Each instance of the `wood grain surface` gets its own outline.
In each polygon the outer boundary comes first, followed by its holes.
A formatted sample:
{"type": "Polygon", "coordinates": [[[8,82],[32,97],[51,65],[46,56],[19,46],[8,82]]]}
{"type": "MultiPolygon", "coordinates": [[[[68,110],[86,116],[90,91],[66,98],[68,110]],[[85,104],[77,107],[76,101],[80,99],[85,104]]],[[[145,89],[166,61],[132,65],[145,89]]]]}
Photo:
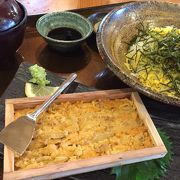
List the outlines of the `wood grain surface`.
{"type": "MultiPolygon", "coordinates": [[[[78,82],[83,83],[80,85],[76,83],[72,91],[80,92],[85,91],[91,91],[95,88],[102,89],[110,89],[128,87],[123,83],[111,72],[107,69],[100,56],[96,47],[95,41],[86,43],[79,51],[74,54],[67,55],[59,54],[59,55],[48,48],[47,45],[37,32],[35,28],[35,22],[39,16],[29,16],[27,28],[23,44],[17,53],[11,59],[12,62],[17,61],[19,64],[24,61],[32,63],[37,63],[41,65],[51,72],[54,73],[48,73],[48,77],[54,86],[58,85],[62,82],[63,78],[71,72],[78,72],[78,82]],[[83,84],[88,86],[81,85],[83,84]]],[[[173,160],[163,180],[179,180],[180,174],[180,109],[176,107],[172,106],[153,100],[141,95],[142,99],[156,126],[162,128],[168,135],[173,143],[173,151],[174,153],[173,160]]],[[[77,12],[87,17],[91,14],[101,11],[109,12],[114,6],[119,6],[121,1],[116,1],[96,0],[92,1],[84,0],[29,0],[19,0],[26,5],[29,15],[34,14],[40,14],[52,11],[73,9],[82,8],[86,8],[74,11],[77,12]],[[86,9],[89,6],[96,6],[96,8],[90,8],[86,9]],[[108,4],[118,3],[115,5],[108,5],[108,4]],[[102,5],[107,5],[109,6],[98,7],[102,5]],[[48,6],[49,10],[43,9],[48,6]],[[57,2],[56,6],[53,4],[57,2]]],[[[28,70],[29,65],[23,63],[19,68],[15,62],[15,65],[5,68],[0,65],[0,93],[3,94],[0,99],[0,124],[1,130],[4,125],[4,99],[9,98],[24,97],[24,84],[30,77],[28,70]]],[[[110,174],[110,169],[102,171],[95,171],[92,173],[81,174],[76,176],[63,178],[62,180],[90,180],[94,179],[99,180],[114,180],[114,176],[110,174]]],[[[0,162],[0,179],[2,179],[3,163],[3,159],[0,162]]],[[[180,3],[180,0],[170,0],[171,2],[180,3]]],[[[2,145],[0,152],[2,159],[2,145]]],[[[9,62],[10,58],[6,60],[9,62]]]]}
{"type": "MultiPolygon", "coordinates": [[[[46,13],[58,11],[71,10],[84,8],[100,6],[114,4],[125,2],[129,2],[131,0],[17,0],[20,2],[25,5],[25,6],[27,9],[29,15],[43,14],[46,13]]],[[[180,3],[180,0],[162,0],[160,1],[176,3],[180,3]]]]}
{"type": "MultiPolygon", "coordinates": [[[[129,164],[133,163],[138,162],[164,157],[167,151],[155,127],[153,122],[148,113],[138,93],[130,89],[125,90],[125,89],[120,90],[108,90],[88,92],[76,93],[68,94],[64,94],[57,98],[55,102],[73,102],[78,101],[89,102],[94,100],[105,99],[116,99],[127,98],[131,99],[134,103],[138,114],[140,118],[144,123],[150,135],[153,142],[154,142],[154,146],[150,148],[139,149],[108,155],[85,159],[76,161],[45,166],[45,167],[30,169],[14,170],[14,153],[5,147],[4,154],[4,179],[8,180],[15,179],[33,178],[34,179],[51,179],[83,173],[88,172],[95,170],[99,170],[121,165],[129,164]]],[[[18,98],[14,99],[8,99],[5,104],[6,110],[5,122],[6,124],[13,121],[14,111],[16,109],[20,109],[30,107],[34,107],[43,103],[46,98],[18,98]]]]}

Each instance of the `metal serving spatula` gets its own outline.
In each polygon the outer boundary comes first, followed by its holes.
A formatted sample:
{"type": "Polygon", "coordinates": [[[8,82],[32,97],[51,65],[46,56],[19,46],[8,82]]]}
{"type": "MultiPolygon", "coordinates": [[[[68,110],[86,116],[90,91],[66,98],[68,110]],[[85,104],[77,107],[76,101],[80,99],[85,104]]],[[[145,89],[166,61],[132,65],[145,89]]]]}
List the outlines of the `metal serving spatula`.
{"type": "Polygon", "coordinates": [[[0,142],[6,145],[12,149],[14,151],[15,151],[21,155],[22,155],[30,143],[33,136],[34,131],[35,127],[35,122],[37,117],[54,101],[63,91],[65,89],[76,79],[77,75],[74,73],[73,73],[63,82],[54,94],[50,97],[36,110],[32,113],[28,114],[17,119],[4,128],[0,133],[0,142]]]}

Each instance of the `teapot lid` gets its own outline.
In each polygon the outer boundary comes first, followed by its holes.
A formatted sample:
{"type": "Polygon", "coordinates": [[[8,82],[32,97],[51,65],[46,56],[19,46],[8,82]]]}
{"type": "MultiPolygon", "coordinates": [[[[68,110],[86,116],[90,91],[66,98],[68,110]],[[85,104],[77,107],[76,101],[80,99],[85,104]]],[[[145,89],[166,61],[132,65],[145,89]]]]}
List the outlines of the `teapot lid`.
{"type": "Polygon", "coordinates": [[[23,17],[23,12],[18,3],[14,0],[0,0],[0,32],[5,31],[15,26],[20,22],[23,17]]]}

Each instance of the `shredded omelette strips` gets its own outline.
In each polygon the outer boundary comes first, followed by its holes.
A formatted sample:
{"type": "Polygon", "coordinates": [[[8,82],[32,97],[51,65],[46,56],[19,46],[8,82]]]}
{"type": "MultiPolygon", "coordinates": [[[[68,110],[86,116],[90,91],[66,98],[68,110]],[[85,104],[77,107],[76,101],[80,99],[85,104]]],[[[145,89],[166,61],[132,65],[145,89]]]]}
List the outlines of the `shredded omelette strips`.
{"type": "MultiPolygon", "coordinates": [[[[67,102],[63,102],[60,104],[52,104],[37,120],[35,134],[31,143],[25,153],[21,156],[16,155],[15,162],[15,167],[19,169],[41,167],[48,164],[65,162],[111,154],[132,150],[142,149],[146,147],[152,147],[153,145],[147,129],[144,125],[142,120],[138,116],[135,106],[131,100],[124,98],[126,99],[105,100],[101,100],[86,102],[78,101],[74,103],[67,102]]],[[[15,119],[34,110],[32,109],[23,109],[15,111],[15,119]]]]}
{"type": "Polygon", "coordinates": [[[180,52],[179,54],[180,46],[180,30],[172,26],[165,27],[155,27],[145,30],[143,35],[140,31],[136,38],[135,42],[130,46],[126,56],[125,66],[131,71],[132,75],[138,78],[139,82],[145,87],[147,87],[156,92],[162,93],[173,97],[180,98],[180,67],[178,66],[180,62],[180,52]]]}

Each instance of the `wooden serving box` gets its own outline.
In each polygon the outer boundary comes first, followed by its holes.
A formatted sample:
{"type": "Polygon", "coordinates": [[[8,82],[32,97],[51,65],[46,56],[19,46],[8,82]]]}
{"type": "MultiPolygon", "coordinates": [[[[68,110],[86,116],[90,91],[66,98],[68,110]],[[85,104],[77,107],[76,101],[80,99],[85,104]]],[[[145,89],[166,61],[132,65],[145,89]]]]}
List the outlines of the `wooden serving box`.
{"type": "MultiPolygon", "coordinates": [[[[9,149],[5,145],[4,152],[4,179],[14,180],[17,179],[50,179],[72,175],[97,170],[103,169],[115,166],[133,163],[148,160],[165,157],[167,151],[164,144],[159,135],[146,109],[137,92],[134,92],[130,89],[125,89],[123,90],[113,90],[99,91],[79,93],[68,94],[64,94],[59,97],[55,102],[61,102],[68,101],[73,102],[79,100],[86,101],[91,101],[91,100],[108,98],[110,99],[123,98],[127,97],[131,99],[134,103],[137,109],[139,116],[143,121],[145,125],[148,129],[149,133],[154,144],[154,147],[120,153],[112,155],[109,155],[92,158],[74,161],[65,163],[50,165],[40,168],[31,169],[25,170],[14,170],[14,153],[9,149]]],[[[5,126],[14,120],[14,111],[18,109],[33,107],[43,102],[45,98],[20,98],[16,99],[7,99],[5,102],[5,126]]]]}

